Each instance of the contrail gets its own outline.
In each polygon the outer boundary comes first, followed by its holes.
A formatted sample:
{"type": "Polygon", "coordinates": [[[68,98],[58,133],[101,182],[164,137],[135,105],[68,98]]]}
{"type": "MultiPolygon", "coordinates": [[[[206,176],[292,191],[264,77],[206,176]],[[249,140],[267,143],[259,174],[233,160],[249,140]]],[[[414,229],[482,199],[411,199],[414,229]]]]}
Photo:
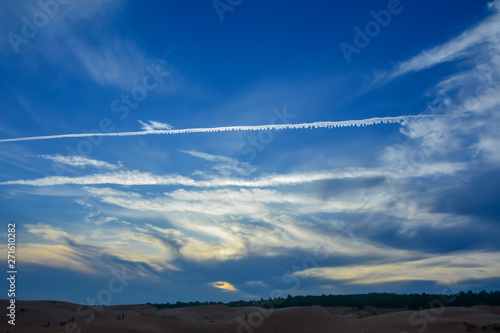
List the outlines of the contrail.
{"type": "Polygon", "coordinates": [[[308,123],[294,124],[273,124],[263,125],[241,126],[229,126],[223,127],[201,128],[173,129],[165,130],[151,130],[131,132],[103,133],[85,133],[39,136],[16,138],[0,139],[0,142],[10,142],[36,140],[45,140],[67,138],[96,137],[97,136],[131,136],[148,135],[171,134],[204,133],[232,131],[252,131],[271,130],[302,129],[333,128],[355,126],[359,127],[379,124],[398,123],[411,119],[427,117],[436,117],[429,115],[409,115],[407,116],[385,117],[380,117],[358,120],[336,121],[325,121],[308,123]]]}

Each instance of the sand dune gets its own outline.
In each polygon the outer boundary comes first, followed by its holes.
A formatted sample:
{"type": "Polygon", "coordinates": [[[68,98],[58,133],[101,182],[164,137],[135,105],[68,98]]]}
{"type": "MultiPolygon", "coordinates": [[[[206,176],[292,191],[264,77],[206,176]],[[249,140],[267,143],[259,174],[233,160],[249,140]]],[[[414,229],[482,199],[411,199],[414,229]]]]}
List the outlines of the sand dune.
{"type": "MultiPolygon", "coordinates": [[[[230,308],[224,305],[216,305],[170,309],[158,309],[146,304],[102,307],[85,306],[63,302],[35,301],[17,301],[16,327],[8,327],[6,317],[0,324],[0,332],[62,332],[94,332],[99,333],[128,332],[164,332],[179,333],[194,332],[223,333],[227,332],[256,333],[272,332],[305,333],[341,332],[352,333],[379,333],[424,332],[428,333],[465,332],[500,332],[500,307],[477,306],[470,308],[458,308],[454,307],[420,311],[406,311],[399,309],[378,309],[370,307],[360,310],[347,307],[293,307],[271,311],[255,307],[230,308]],[[68,322],[74,317],[74,325],[68,322]],[[65,321],[65,326],[58,325],[65,321]]],[[[5,308],[8,302],[2,299],[1,306],[5,308]]]]}
{"type": "Polygon", "coordinates": [[[493,313],[499,309],[490,312],[490,307],[480,307],[464,308],[450,307],[432,310],[414,311],[403,311],[395,313],[374,316],[350,322],[348,326],[352,332],[360,332],[369,333],[374,332],[401,333],[402,331],[413,332],[426,332],[430,333],[439,332],[491,332],[495,331],[500,331],[500,315],[493,313]]]}

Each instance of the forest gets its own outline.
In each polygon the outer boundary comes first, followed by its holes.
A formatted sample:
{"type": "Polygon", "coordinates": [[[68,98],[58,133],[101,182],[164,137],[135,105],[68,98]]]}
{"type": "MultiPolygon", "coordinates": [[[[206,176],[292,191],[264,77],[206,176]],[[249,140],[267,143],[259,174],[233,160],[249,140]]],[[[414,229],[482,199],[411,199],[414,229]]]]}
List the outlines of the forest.
{"type": "Polygon", "coordinates": [[[355,307],[359,309],[369,306],[381,308],[398,308],[416,310],[447,306],[460,307],[469,307],[477,305],[500,306],[500,291],[489,292],[483,291],[476,293],[469,291],[467,292],[461,292],[451,295],[422,293],[422,294],[371,293],[365,294],[305,296],[290,296],[284,297],[255,300],[244,300],[232,301],[227,303],[219,302],[201,302],[197,301],[169,303],[147,303],[158,308],[172,308],[187,307],[207,305],[225,305],[232,307],[257,306],[270,309],[275,308],[282,308],[298,306],[312,306],[316,305],[325,306],[342,306],[355,307]]]}

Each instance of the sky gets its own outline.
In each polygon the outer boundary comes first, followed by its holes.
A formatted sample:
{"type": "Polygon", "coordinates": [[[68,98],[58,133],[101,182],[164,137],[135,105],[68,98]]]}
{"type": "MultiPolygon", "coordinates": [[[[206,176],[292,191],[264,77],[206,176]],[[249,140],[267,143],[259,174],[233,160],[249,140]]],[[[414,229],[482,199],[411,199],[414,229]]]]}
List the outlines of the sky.
{"type": "Polygon", "coordinates": [[[44,0],[38,1],[4,1],[0,6],[0,209],[2,245],[7,242],[7,223],[16,222],[17,299],[67,301],[82,304],[120,304],[189,301],[226,301],[296,295],[344,294],[374,292],[416,293],[500,290],[500,134],[500,1],[413,1],[409,0],[304,2],[300,1],[102,1],[44,0]]]}

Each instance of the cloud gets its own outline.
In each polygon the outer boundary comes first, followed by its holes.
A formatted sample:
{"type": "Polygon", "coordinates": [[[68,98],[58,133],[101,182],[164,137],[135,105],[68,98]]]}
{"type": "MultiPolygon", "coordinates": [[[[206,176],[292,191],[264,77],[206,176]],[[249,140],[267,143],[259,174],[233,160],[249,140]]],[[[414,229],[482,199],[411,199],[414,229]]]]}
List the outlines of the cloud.
{"type": "Polygon", "coordinates": [[[232,131],[249,131],[272,130],[299,129],[337,128],[346,127],[360,127],[381,124],[388,124],[399,123],[416,118],[429,117],[425,115],[415,115],[411,116],[380,117],[358,120],[336,121],[323,121],[310,123],[292,124],[276,124],[245,126],[233,126],[206,128],[191,128],[172,130],[156,130],[154,129],[136,132],[92,133],[81,133],[57,135],[28,137],[20,138],[1,139],[0,142],[11,142],[37,140],[46,140],[66,138],[76,138],[102,136],[131,136],[154,135],[200,133],[210,133],[232,131]]]}
{"type": "MultiPolygon", "coordinates": [[[[216,261],[237,260],[246,257],[248,253],[246,246],[240,237],[235,237],[231,240],[226,240],[219,238],[219,242],[207,242],[191,237],[183,244],[179,251],[180,254],[186,258],[198,262],[216,261]]],[[[224,230],[216,227],[211,230],[216,230],[219,236],[224,235],[224,230]]],[[[209,227],[205,227],[207,232],[211,229],[209,227]]]]}
{"type": "Polygon", "coordinates": [[[72,41],[71,45],[72,47],[71,51],[90,77],[97,83],[101,85],[106,85],[117,86],[124,90],[129,90],[133,85],[140,82],[141,69],[144,68],[147,61],[144,55],[133,42],[116,39],[106,39],[102,34],[100,40],[100,45],[89,46],[88,44],[77,39],[72,41]]]}
{"type": "Polygon", "coordinates": [[[35,225],[29,224],[25,225],[26,231],[30,233],[38,235],[47,240],[54,241],[60,241],[68,238],[68,233],[57,228],[51,228],[48,224],[39,223],[35,225]]]}
{"type": "Polygon", "coordinates": [[[239,259],[254,255],[272,256],[283,254],[293,249],[312,251],[320,245],[323,249],[331,254],[353,257],[371,256],[390,257],[413,257],[412,251],[401,250],[370,242],[353,236],[349,230],[354,230],[365,218],[369,220],[371,227],[419,229],[426,225],[436,229],[470,221],[454,214],[437,213],[426,207],[400,199],[401,193],[393,193],[384,186],[368,192],[364,189],[347,191],[327,200],[303,193],[283,193],[275,190],[253,189],[225,189],[199,192],[195,191],[178,190],[160,195],[143,195],[133,192],[125,192],[107,188],[86,188],[89,192],[104,203],[126,209],[130,212],[140,212],[140,216],[166,220],[172,228],[183,231],[175,237],[180,254],[190,260],[198,261],[239,259]],[[340,221],[351,221],[348,226],[340,221]]]}
{"type": "Polygon", "coordinates": [[[487,43],[497,43],[497,36],[500,30],[500,13],[499,15],[500,4],[500,0],[495,0],[492,4],[493,12],[492,16],[481,22],[474,27],[467,30],[457,37],[443,44],[422,52],[421,54],[401,63],[392,71],[381,76],[384,80],[390,80],[408,73],[420,71],[444,62],[452,61],[457,59],[469,57],[472,47],[487,43]]]}
{"type": "Polygon", "coordinates": [[[407,172],[390,168],[349,168],[330,171],[302,173],[278,174],[251,179],[228,177],[213,177],[207,180],[196,180],[188,177],[177,175],[156,175],[136,170],[132,171],[124,171],[96,174],[76,177],[60,176],[50,176],[33,180],[16,180],[1,182],[0,185],[20,185],[43,186],[65,185],[69,184],[78,185],[88,185],[109,184],[133,186],[148,185],[157,185],[199,187],[224,187],[228,186],[243,187],[270,187],[286,185],[296,185],[327,180],[388,177],[392,179],[399,179],[430,176],[435,175],[451,175],[467,169],[467,164],[458,162],[454,163],[441,162],[435,163],[423,164],[407,172]]]}
{"type": "Polygon", "coordinates": [[[487,162],[496,165],[500,165],[500,135],[497,135],[489,133],[480,136],[479,140],[475,147],[477,148],[478,152],[483,153],[487,162]]]}
{"type": "Polygon", "coordinates": [[[218,155],[214,155],[206,153],[196,151],[192,150],[184,151],[186,150],[180,150],[178,151],[198,158],[213,162],[220,162],[233,163],[237,160],[227,157],[218,155]]]}
{"type": "Polygon", "coordinates": [[[212,286],[215,288],[221,289],[225,291],[239,291],[233,285],[228,282],[222,281],[218,281],[216,282],[210,283],[208,284],[212,286]]]}
{"type": "Polygon", "coordinates": [[[249,281],[245,282],[246,285],[253,286],[258,286],[265,287],[269,286],[264,282],[262,281],[249,281]]]}
{"type": "Polygon", "coordinates": [[[135,268],[138,274],[145,274],[145,271],[160,272],[167,270],[180,270],[172,262],[178,257],[178,253],[167,247],[158,239],[151,236],[151,232],[147,230],[141,230],[131,225],[114,225],[110,227],[102,225],[98,228],[89,228],[82,226],[75,228],[70,228],[69,232],[63,231],[59,228],[46,224],[40,223],[35,225],[29,224],[25,225],[28,234],[43,238],[43,243],[38,240],[26,242],[23,253],[24,261],[54,267],[67,268],[79,271],[97,273],[113,269],[118,263],[122,264],[127,263],[135,268]],[[51,244],[44,244],[48,240],[51,244]]]}
{"type": "Polygon", "coordinates": [[[87,209],[91,209],[95,208],[91,204],[87,203],[81,199],[76,199],[75,202],[79,204],[85,208],[87,209]]]}
{"type": "MultiPolygon", "coordinates": [[[[404,173],[411,172],[423,164],[427,165],[436,163],[457,161],[468,163],[468,172],[464,173],[465,178],[473,173],[479,173],[488,165],[500,166],[500,156],[497,148],[500,143],[500,138],[497,133],[500,120],[498,113],[500,106],[500,47],[498,37],[500,33],[500,0],[496,0],[491,3],[492,13],[489,17],[451,40],[422,53],[403,62],[385,74],[386,78],[394,78],[412,72],[417,72],[446,61],[454,61],[460,64],[459,70],[443,78],[426,92],[432,99],[427,108],[421,113],[439,115],[439,117],[422,118],[402,123],[400,131],[409,141],[388,147],[382,155],[382,163],[404,173]]],[[[459,184],[463,179],[456,179],[459,184]]]]}
{"type": "MultiPolygon", "coordinates": [[[[28,53],[36,54],[38,58],[43,58],[61,68],[65,68],[72,75],[79,74],[90,79],[97,84],[105,86],[114,86],[126,91],[139,84],[144,76],[143,70],[147,64],[162,60],[148,58],[138,45],[133,41],[122,38],[115,33],[108,33],[107,26],[119,24],[121,16],[120,12],[127,11],[127,6],[122,1],[114,0],[91,0],[83,2],[74,1],[63,4],[56,4],[55,15],[50,15],[47,24],[40,28],[40,32],[26,44],[22,43],[16,45],[6,39],[0,39],[0,43],[4,44],[1,49],[5,52],[15,52],[23,55],[28,53]],[[86,28],[88,40],[79,32],[83,24],[86,28]]],[[[31,17],[35,13],[43,10],[37,1],[25,1],[9,6],[6,10],[2,11],[4,20],[2,36],[12,31],[22,37],[21,28],[23,24],[21,20],[22,16],[31,17]]],[[[38,63],[25,58],[27,66],[37,67],[38,63]]]]}
{"type": "Polygon", "coordinates": [[[184,151],[186,150],[180,150],[178,151],[207,161],[214,162],[222,162],[212,168],[219,171],[224,175],[228,175],[232,173],[235,173],[239,175],[248,175],[258,170],[247,162],[239,162],[238,160],[234,159],[224,156],[205,153],[192,150],[184,151]]]}
{"type": "Polygon", "coordinates": [[[471,251],[473,252],[450,254],[418,260],[412,260],[387,264],[368,264],[339,267],[318,267],[294,273],[294,275],[305,277],[314,277],[329,280],[346,281],[347,284],[374,284],[401,281],[419,280],[422,281],[433,281],[439,284],[446,284],[454,281],[458,282],[476,279],[482,279],[495,278],[500,276],[500,265],[497,259],[500,253],[496,252],[489,252],[471,251]]]}
{"type": "Polygon", "coordinates": [[[500,100],[500,72],[498,64],[500,63],[500,50],[498,38],[500,31],[500,0],[496,0],[490,3],[493,12],[490,16],[451,40],[400,63],[396,67],[382,75],[382,80],[375,80],[375,85],[386,84],[396,78],[412,72],[419,72],[441,63],[454,61],[463,64],[458,71],[441,79],[436,86],[428,90],[428,94],[434,99],[422,113],[440,115],[440,117],[421,118],[402,123],[401,131],[410,141],[406,143],[387,147],[382,156],[385,165],[393,165],[395,170],[412,170],[421,163],[428,164],[445,159],[449,162],[454,161],[470,161],[470,171],[478,171],[485,163],[496,166],[500,165],[500,158],[497,147],[500,143],[498,131],[500,100]]]}
{"type": "Polygon", "coordinates": [[[85,222],[95,224],[97,225],[112,222],[117,222],[119,221],[118,218],[114,217],[94,216],[96,215],[90,214],[85,217],[85,222]]]}
{"type": "Polygon", "coordinates": [[[140,120],[139,119],[139,123],[143,126],[141,126],[141,129],[146,131],[165,130],[169,130],[173,129],[173,125],[172,127],[170,124],[158,122],[159,121],[153,121],[151,120],[150,119],[149,124],[145,123],[140,120]]]}
{"type": "Polygon", "coordinates": [[[24,246],[18,250],[19,255],[23,257],[23,262],[57,268],[73,270],[79,272],[89,274],[96,274],[100,272],[93,267],[88,265],[88,263],[81,260],[79,253],[70,247],[66,245],[36,244],[24,244],[24,246]]]}
{"type": "Polygon", "coordinates": [[[53,155],[41,154],[43,155],[36,155],[35,157],[51,160],[55,162],[79,168],[83,168],[87,166],[91,166],[97,168],[116,169],[121,168],[121,165],[115,165],[102,161],[97,160],[82,156],[75,155],[71,156],[66,156],[57,154],[53,155]]]}
{"type": "Polygon", "coordinates": [[[120,222],[125,224],[129,224],[128,222],[124,221],[120,221],[117,217],[109,216],[103,216],[101,211],[96,208],[91,204],[87,203],[81,199],[76,199],[75,201],[82,206],[85,210],[90,211],[84,218],[84,222],[91,224],[98,225],[111,222],[120,222]]]}
{"type": "MultiPolygon", "coordinates": [[[[39,186],[45,186],[69,184],[87,185],[104,184],[137,185],[182,185],[189,186],[196,183],[194,180],[186,177],[173,175],[171,176],[159,176],[148,173],[144,173],[137,171],[120,171],[110,173],[96,174],[88,176],[76,177],[52,176],[47,177],[34,181],[17,181],[11,184],[19,184],[39,186]]],[[[5,186],[7,183],[3,182],[5,186]]]]}

